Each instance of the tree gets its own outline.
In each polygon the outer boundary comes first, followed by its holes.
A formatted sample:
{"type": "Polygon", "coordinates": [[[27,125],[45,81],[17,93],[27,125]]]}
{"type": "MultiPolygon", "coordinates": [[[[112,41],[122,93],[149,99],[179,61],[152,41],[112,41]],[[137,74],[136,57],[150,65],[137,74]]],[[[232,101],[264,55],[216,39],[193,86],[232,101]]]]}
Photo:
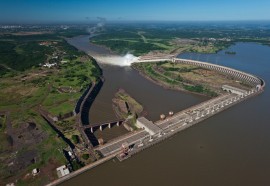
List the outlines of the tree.
{"type": "Polygon", "coordinates": [[[84,160],[88,160],[89,158],[89,154],[83,154],[82,157],[84,160]]]}
{"type": "Polygon", "coordinates": [[[77,135],[72,135],[72,141],[76,144],[78,144],[80,141],[79,136],[77,135]]]}

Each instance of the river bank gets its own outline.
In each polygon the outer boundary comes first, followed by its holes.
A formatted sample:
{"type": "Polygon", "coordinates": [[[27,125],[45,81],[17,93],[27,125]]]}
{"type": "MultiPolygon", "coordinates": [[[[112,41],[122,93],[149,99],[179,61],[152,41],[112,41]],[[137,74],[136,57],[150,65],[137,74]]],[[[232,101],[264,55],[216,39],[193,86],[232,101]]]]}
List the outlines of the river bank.
{"type": "Polygon", "coordinates": [[[95,161],[95,162],[85,166],[74,172],[73,172],[66,176],[58,179],[46,185],[47,186],[53,186],[58,185],[62,183],[79,175],[86,171],[87,171],[96,167],[99,165],[104,163],[114,158],[117,154],[116,152],[115,154],[113,154],[104,158],[100,159],[101,160],[95,161]]]}
{"type": "Polygon", "coordinates": [[[186,90],[185,89],[178,86],[173,86],[166,83],[157,79],[151,78],[151,76],[144,71],[137,68],[133,65],[132,64],[132,68],[138,71],[141,76],[153,83],[167,90],[174,90],[183,92],[190,93],[201,96],[211,97],[212,96],[208,96],[204,94],[196,92],[193,92],[186,90]]]}

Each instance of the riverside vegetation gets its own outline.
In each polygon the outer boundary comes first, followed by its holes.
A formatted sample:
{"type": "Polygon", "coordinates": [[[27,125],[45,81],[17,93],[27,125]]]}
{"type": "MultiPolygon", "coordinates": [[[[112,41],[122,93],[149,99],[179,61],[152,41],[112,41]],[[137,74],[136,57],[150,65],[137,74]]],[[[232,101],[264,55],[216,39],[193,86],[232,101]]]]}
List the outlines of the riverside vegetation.
{"type": "MultiPolygon", "coordinates": [[[[37,36],[29,35],[8,35],[0,37],[0,74],[1,78],[0,87],[0,137],[1,141],[0,148],[0,185],[16,180],[16,185],[31,185],[29,184],[42,185],[57,178],[56,171],[56,167],[68,163],[62,151],[68,146],[57,134],[40,115],[38,111],[40,106],[55,117],[62,118],[66,113],[72,113],[75,107],[77,101],[86,89],[89,84],[98,80],[102,72],[94,60],[85,54],[70,46],[63,37],[56,34],[42,35],[37,36]],[[33,177],[30,172],[35,168],[39,168],[40,172],[37,176],[33,177]],[[44,64],[50,64],[51,66],[44,66],[44,64]]],[[[57,123],[62,133],[76,145],[80,140],[80,134],[76,129],[73,115],[71,114],[70,117],[61,119],[57,123]]]]}
{"type": "Polygon", "coordinates": [[[215,71],[192,65],[183,64],[179,63],[175,63],[168,61],[167,62],[147,63],[136,63],[132,64],[132,67],[140,72],[143,76],[166,88],[168,88],[187,91],[213,97],[217,96],[222,93],[221,86],[224,85],[229,85],[245,89],[249,88],[240,82],[233,79],[225,75],[215,71]]]}

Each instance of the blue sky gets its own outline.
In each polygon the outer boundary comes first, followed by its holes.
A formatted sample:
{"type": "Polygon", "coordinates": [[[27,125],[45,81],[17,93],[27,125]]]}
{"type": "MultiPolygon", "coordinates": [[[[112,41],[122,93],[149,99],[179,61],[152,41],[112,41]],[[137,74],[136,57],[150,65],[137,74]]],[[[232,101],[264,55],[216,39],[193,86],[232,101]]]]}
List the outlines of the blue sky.
{"type": "Polygon", "coordinates": [[[94,20],[98,17],[104,17],[109,20],[169,20],[173,21],[208,20],[270,20],[270,0],[188,0],[0,0],[0,22],[13,22],[17,23],[24,22],[46,22],[51,21],[55,22],[62,21],[87,21],[86,16],[90,20],[94,20]]]}

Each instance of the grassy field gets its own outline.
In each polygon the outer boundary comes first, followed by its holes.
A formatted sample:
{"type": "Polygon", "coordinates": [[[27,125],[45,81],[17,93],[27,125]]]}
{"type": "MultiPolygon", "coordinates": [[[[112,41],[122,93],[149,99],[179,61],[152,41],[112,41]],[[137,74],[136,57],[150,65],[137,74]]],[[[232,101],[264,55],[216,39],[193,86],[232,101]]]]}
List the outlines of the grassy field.
{"type": "Polygon", "coordinates": [[[98,76],[99,72],[96,72],[96,67],[92,64],[90,59],[83,61],[78,60],[80,59],[75,59],[64,64],[61,64],[58,69],[60,71],[55,71],[45,82],[51,85],[51,90],[50,92],[44,101],[43,104],[48,110],[50,112],[54,115],[64,114],[70,112],[72,112],[78,99],[79,99],[83,92],[91,82],[96,81],[98,76]]]}
{"type": "Polygon", "coordinates": [[[150,78],[154,81],[161,85],[174,89],[184,90],[205,95],[212,97],[222,93],[221,86],[227,84],[225,85],[229,85],[244,89],[248,88],[240,82],[237,81],[217,72],[206,69],[196,66],[183,64],[179,63],[165,62],[161,62],[157,63],[134,63],[132,66],[144,75],[150,78]]]}
{"type": "MultiPolygon", "coordinates": [[[[0,185],[17,180],[17,185],[43,185],[56,178],[57,176],[55,171],[56,167],[68,163],[61,150],[67,147],[67,145],[38,113],[38,106],[44,108],[54,116],[65,114],[73,111],[77,101],[90,83],[97,80],[102,73],[94,60],[70,46],[60,37],[55,38],[46,36],[44,41],[44,36],[39,36],[23,38],[21,36],[13,36],[7,41],[0,40],[0,65],[1,69],[0,73],[1,77],[0,86],[0,112],[9,112],[10,127],[7,127],[6,120],[6,116],[0,116],[0,140],[2,141],[0,147],[0,185]],[[22,165],[18,165],[21,171],[9,172],[10,167],[6,166],[12,161],[24,162],[19,158],[29,157],[30,151],[36,159],[33,163],[27,163],[22,165]],[[41,134],[35,134],[38,140],[31,139],[31,133],[29,134],[21,127],[30,122],[35,123],[37,131],[41,131],[41,134]],[[10,135],[14,140],[20,133],[27,138],[27,142],[20,142],[20,138],[16,139],[13,143],[21,143],[23,144],[11,148],[10,135]],[[39,168],[41,172],[37,177],[26,176],[34,168],[39,168]],[[42,67],[38,64],[44,64],[45,62],[56,63],[57,65],[51,68],[42,67]],[[45,41],[49,41],[49,45],[39,45],[45,41]],[[7,57],[1,57],[6,53],[7,57]],[[60,63],[63,59],[66,63],[60,63]],[[17,151],[18,155],[12,155],[17,151]],[[37,136],[42,134],[42,138],[37,136]]],[[[74,128],[75,122],[74,117],[57,123],[64,129],[63,132],[67,131],[67,138],[71,138],[73,134],[79,134],[74,128]]]]}
{"type": "Polygon", "coordinates": [[[1,100],[0,106],[0,110],[20,108],[31,108],[36,106],[40,104],[51,110],[53,114],[57,115],[60,113],[66,113],[67,108],[64,106],[69,106],[67,110],[72,111],[75,104],[78,99],[89,84],[91,82],[96,81],[97,76],[96,67],[92,64],[90,59],[82,62],[77,59],[65,64],[59,65],[59,67],[54,69],[50,69],[38,68],[29,70],[20,74],[20,75],[12,77],[5,77],[1,78],[0,86],[1,90],[0,98],[1,100]],[[63,88],[65,92],[60,92],[63,88]],[[53,107],[57,106],[57,108],[53,107]]]}

